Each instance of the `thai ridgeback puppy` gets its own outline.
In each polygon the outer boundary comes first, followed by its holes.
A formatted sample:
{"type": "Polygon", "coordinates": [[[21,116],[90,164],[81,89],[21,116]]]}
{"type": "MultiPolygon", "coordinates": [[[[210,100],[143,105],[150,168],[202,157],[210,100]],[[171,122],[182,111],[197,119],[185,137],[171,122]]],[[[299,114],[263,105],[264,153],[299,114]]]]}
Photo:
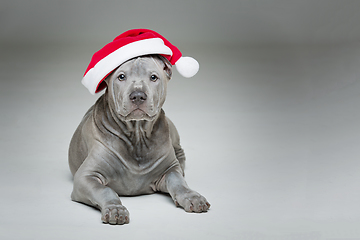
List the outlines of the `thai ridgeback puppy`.
{"type": "Polygon", "coordinates": [[[115,224],[124,224],[129,223],[129,212],[122,204],[119,196],[128,196],[154,193],[159,191],[170,194],[176,206],[181,206],[187,212],[194,212],[199,213],[208,211],[210,205],[204,197],[195,191],[189,188],[184,178],[185,155],[179,141],[179,135],[173,123],[166,117],[162,107],[166,97],[167,84],[172,74],[172,67],[168,60],[160,55],[148,55],[129,60],[121,65],[110,74],[105,80],[107,87],[106,91],[87,112],[73,135],[69,149],[69,165],[74,178],[73,192],[71,196],[72,200],[96,207],[101,210],[101,218],[104,223],[115,224]]]}

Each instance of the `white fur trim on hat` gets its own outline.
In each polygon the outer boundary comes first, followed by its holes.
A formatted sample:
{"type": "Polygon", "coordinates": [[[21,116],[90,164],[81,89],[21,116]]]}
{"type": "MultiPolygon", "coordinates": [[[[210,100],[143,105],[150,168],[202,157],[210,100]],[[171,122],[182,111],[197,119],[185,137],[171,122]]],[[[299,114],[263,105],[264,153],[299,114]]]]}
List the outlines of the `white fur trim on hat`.
{"type": "Polygon", "coordinates": [[[90,93],[94,95],[97,87],[100,82],[106,76],[112,71],[123,63],[135,57],[150,54],[159,54],[172,55],[171,49],[165,45],[162,39],[158,38],[151,38],[130,43],[116,50],[99,61],[93,68],[88,71],[81,81],[84,86],[88,89],[90,93]]]}
{"type": "Polygon", "coordinates": [[[177,71],[184,77],[188,78],[192,77],[198,72],[199,68],[199,64],[194,58],[190,57],[181,57],[175,64],[177,71]]]}

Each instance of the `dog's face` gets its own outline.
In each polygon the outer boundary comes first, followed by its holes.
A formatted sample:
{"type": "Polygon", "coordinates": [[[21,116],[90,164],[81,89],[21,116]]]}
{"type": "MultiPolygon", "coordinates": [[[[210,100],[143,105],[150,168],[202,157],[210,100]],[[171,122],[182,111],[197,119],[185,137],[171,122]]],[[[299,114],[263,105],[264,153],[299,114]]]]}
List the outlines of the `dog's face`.
{"type": "Polygon", "coordinates": [[[171,77],[171,64],[164,57],[157,55],[150,55],[132,59],[122,64],[105,80],[108,86],[107,92],[109,101],[110,104],[119,119],[123,121],[140,120],[152,120],[157,116],[165,101],[166,95],[167,84],[171,77]]]}

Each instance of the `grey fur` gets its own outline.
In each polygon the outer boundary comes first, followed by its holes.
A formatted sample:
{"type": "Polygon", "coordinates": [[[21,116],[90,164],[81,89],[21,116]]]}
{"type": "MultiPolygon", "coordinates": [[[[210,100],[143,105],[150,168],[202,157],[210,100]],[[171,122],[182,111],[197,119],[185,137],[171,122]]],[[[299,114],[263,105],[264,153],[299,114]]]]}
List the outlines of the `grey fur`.
{"type": "Polygon", "coordinates": [[[189,188],[184,179],[185,156],[180,144],[179,135],[173,123],[166,117],[162,107],[166,97],[167,84],[171,77],[171,64],[163,57],[156,55],[141,57],[127,61],[115,70],[105,80],[108,86],[106,91],[88,111],[75,132],[71,141],[69,151],[69,165],[74,178],[74,184],[73,191],[71,196],[72,200],[90,205],[100,209],[103,223],[118,224],[130,223],[129,212],[121,203],[119,196],[127,196],[153,193],[158,191],[169,193],[177,206],[181,206],[188,212],[205,212],[209,209],[210,205],[204,197],[189,188]],[[151,80],[152,75],[156,75],[155,81],[151,80]]]}

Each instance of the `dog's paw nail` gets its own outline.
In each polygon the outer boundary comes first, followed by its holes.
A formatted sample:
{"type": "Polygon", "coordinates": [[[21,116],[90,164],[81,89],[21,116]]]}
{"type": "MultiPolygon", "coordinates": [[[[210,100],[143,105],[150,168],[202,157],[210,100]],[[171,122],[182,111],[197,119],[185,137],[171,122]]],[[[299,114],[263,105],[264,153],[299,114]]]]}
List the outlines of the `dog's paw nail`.
{"type": "Polygon", "coordinates": [[[108,223],[109,221],[109,215],[108,214],[104,215],[104,217],[102,219],[103,224],[104,223],[108,223]]]}

